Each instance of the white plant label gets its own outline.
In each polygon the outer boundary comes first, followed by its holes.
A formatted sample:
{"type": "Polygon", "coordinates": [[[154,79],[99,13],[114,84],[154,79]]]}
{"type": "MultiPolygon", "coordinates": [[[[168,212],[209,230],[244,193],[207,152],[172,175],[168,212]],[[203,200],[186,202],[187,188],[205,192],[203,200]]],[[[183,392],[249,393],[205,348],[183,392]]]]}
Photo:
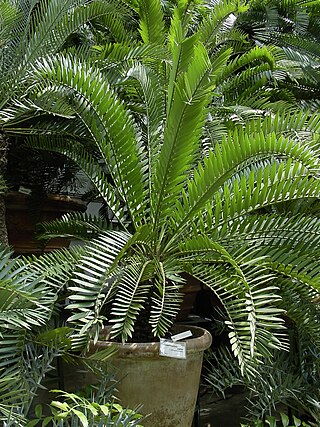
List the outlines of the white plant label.
{"type": "Polygon", "coordinates": [[[26,195],[30,195],[32,192],[32,190],[28,188],[21,186],[20,186],[18,190],[18,192],[19,192],[26,195]]]}
{"type": "Polygon", "coordinates": [[[173,342],[172,340],[164,339],[161,338],[160,341],[160,353],[159,351],[160,356],[164,356],[173,358],[182,359],[186,359],[186,344],[185,342],[181,343],[173,342]]]}
{"type": "Polygon", "coordinates": [[[171,335],[171,340],[175,342],[192,336],[192,332],[189,330],[186,331],[172,336],[171,335]]]}

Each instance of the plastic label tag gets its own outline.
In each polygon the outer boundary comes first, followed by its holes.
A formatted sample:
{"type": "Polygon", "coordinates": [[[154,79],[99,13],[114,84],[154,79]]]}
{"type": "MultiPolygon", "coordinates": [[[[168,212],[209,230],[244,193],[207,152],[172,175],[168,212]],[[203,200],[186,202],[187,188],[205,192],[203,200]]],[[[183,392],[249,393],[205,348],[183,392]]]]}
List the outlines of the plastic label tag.
{"type": "Polygon", "coordinates": [[[186,359],[186,343],[181,343],[173,342],[172,340],[164,339],[161,338],[160,341],[160,353],[159,351],[160,356],[164,356],[173,358],[182,359],[186,359]]]}
{"type": "Polygon", "coordinates": [[[26,195],[30,195],[32,192],[32,190],[28,188],[21,186],[19,186],[18,192],[19,192],[26,195]]]}
{"type": "Polygon", "coordinates": [[[181,340],[192,336],[192,332],[189,330],[186,331],[172,336],[171,335],[171,340],[175,342],[179,340],[181,340]]]}

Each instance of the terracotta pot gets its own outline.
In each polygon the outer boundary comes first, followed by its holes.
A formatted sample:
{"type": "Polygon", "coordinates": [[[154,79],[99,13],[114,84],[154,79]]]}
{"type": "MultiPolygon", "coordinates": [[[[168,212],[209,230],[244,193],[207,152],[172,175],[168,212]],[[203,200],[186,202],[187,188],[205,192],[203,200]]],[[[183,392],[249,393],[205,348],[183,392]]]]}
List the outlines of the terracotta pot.
{"type": "Polygon", "coordinates": [[[9,243],[17,254],[38,254],[60,248],[68,245],[70,240],[61,238],[52,239],[48,242],[43,243],[35,238],[36,228],[36,222],[51,221],[60,217],[68,212],[77,211],[85,212],[86,208],[86,204],[81,200],[67,196],[59,195],[48,195],[44,200],[39,210],[39,217],[35,222],[30,211],[30,196],[16,192],[10,192],[5,196],[6,210],[6,220],[8,233],[9,243]]]}
{"type": "Polygon", "coordinates": [[[117,386],[119,398],[123,406],[134,409],[139,405],[143,405],[140,413],[149,416],[141,423],[146,427],[191,427],[193,418],[199,385],[203,357],[203,353],[211,344],[212,338],[209,332],[202,328],[184,325],[180,325],[175,328],[176,333],[190,329],[193,337],[186,340],[187,355],[186,359],[179,359],[159,356],[159,342],[145,343],[130,343],[122,344],[107,341],[109,330],[105,331],[105,340],[98,341],[96,345],[92,345],[91,351],[107,348],[115,345],[118,351],[115,356],[111,358],[110,368],[120,382],[117,386]]]}

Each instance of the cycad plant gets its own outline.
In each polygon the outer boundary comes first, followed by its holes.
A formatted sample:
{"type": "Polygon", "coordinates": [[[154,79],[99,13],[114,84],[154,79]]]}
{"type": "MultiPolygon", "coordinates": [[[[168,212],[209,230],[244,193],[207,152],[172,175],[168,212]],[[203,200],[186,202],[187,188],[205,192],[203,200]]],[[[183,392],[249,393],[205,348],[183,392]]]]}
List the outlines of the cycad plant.
{"type": "Polygon", "coordinates": [[[270,1],[252,1],[247,12],[241,15],[236,25],[248,34],[251,43],[262,45],[277,45],[285,55],[280,62],[283,68],[283,77],[279,83],[280,88],[287,93],[289,97],[293,94],[299,104],[310,106],[309,108],[318,109],[319,103],[319,92],[318,88],[319,78],[319,60],[320,56],[319,43],[319,2],[299,1],[293,0],[287,1],[274,0],[270,1]]]}
{"type": "MultiPolygon", "coordinates": [[[[90,23],[102,16],[106,19],[112,14],[114,18],[122,14],[123,6],[122,2],[111,0],[102,1],[96,0],[40,0],[2,0],[0,4],[0,111],[8,107],[13,100],[22,101],[25,97],[32,84],[30,77],[37,60],[45,55],[53,55],[76,43],[71,40],[78,39],[78,44],[82,45],[84,51],[90,44],[90,23]]],[[[9,132],[0,127],[0,174],[4,176],[7,160],[7,153],[9,141],[9,132]]],[[[4,218],[4,201],[1,196],[0,201],[1,210],[0,221],[0,238],[2,243],[7,243],[6,230],[4,218]]],[[[38,102],[40,107],[43,100],[39,98],[38,102]]]]}
{"type": "MultiPolygon", "coordinates": [[[[103,222],[87,216],[69,215],[61,222],[46,226],[46,237],[58,234],[72,235],[85,240],[85,253],[77,264],[69,296],[72,313],[69,320],[74,326],[73,344],[75,348],[84,347],[91,338],[98,339],[100,329],[107,320],[113,324],[113,336],[126,341],[132,337],[138,324],[147,324],[153,337],[162,337],[169,330],[180,308],[184,272],[200,280],[214,292],[221,302],[227,317],[226,323],[233,352],[238,359],[242,372],[252,375],[260,359],[271,356],[271,348],[286,348],[287,342],[282,315],[285,309],[279,307],[281,286],[288,286],[304,299],[313,300],[318,296],[318,250],[319,220],[305,215],[289,215],[267,212],[266,208],[291,200],[318,198],[320,189],[318,133],[320,118],[307,112],[291,114],[271,114],[225,131],[218,143],[204,141],[208,125],[212,124],[211,112],[215,107],[215,91],[219,78],[232,55],[232,49],[210,49],[210,35],[215,31],[214,16],[206,20],[192,35],[188,33],[188,2],[182,0],[174,9],[167,30],[160,0],[139,1],[140,31],[142,40],[148,46],[154,44],[162,48],[163,56],[142,62],[134,62],[118,80],[118,85],[108,83],[103,70],[72,55],[60,55],[37,62],[33,70],[35,83],[33,95],[35,105],[38,97],[46,98],[46,111],[56,112],[58,98],[64,119],[53,128],[62,136],[38,141],[39,147],[65,154],[78,163],[91,180],[108,206],[116,226],[105,228],[103,222]],[[120,100],[119,85],[127,86],[126,103],[120,100]],[[76,124],[77,139],[72,138],[71,128],[76,124]]],[[[17,104],[4,112],[2,116],[7,126],[23,116],[26,104],[17,104]]]]}

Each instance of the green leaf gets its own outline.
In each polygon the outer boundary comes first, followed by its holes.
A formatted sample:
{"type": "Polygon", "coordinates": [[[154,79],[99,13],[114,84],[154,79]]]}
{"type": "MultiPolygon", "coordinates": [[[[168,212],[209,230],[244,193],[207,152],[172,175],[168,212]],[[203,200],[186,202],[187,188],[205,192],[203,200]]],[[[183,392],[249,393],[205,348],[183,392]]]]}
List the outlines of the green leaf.
{"type": "Polygon", "coordinates": [[[301,420],[296,417],[293,415],[294,426],[297,427],[301,426],[301,420]]]}
{"type": "Polygon", "coordinates": [[[73,408],[72,407],[72,411],[79,419],[80,420],[83,427],[88,427],[89,425],[87,417],[80,411],[73,408]]]}
{"type": "Polygon", "coordinates": [[[288,427],[289,425],[289,417],[285,414],[281,412],[280,414],[282,423],[283,425],[283,427],[288,427]]]}
{"type": "Polygon", "coordinates": [[[52,420],[53,419],[49,416],[47,417],[45,417],[42,423],[42,427],[46,427],[52,420]]]}
{"type": "Polygon", "coordinates": [[[42,416],[42,406],[43,405],[40,404],[36,405],[35,410],[35,415],[40,419],[42,416]]]}
{"type": "Polygon", "coordinates": [[[66,402],[54,401],[53,401],[49,404],[52,406],[63,411],[69,411],[70,407],[69,406],[66,402]]]}

